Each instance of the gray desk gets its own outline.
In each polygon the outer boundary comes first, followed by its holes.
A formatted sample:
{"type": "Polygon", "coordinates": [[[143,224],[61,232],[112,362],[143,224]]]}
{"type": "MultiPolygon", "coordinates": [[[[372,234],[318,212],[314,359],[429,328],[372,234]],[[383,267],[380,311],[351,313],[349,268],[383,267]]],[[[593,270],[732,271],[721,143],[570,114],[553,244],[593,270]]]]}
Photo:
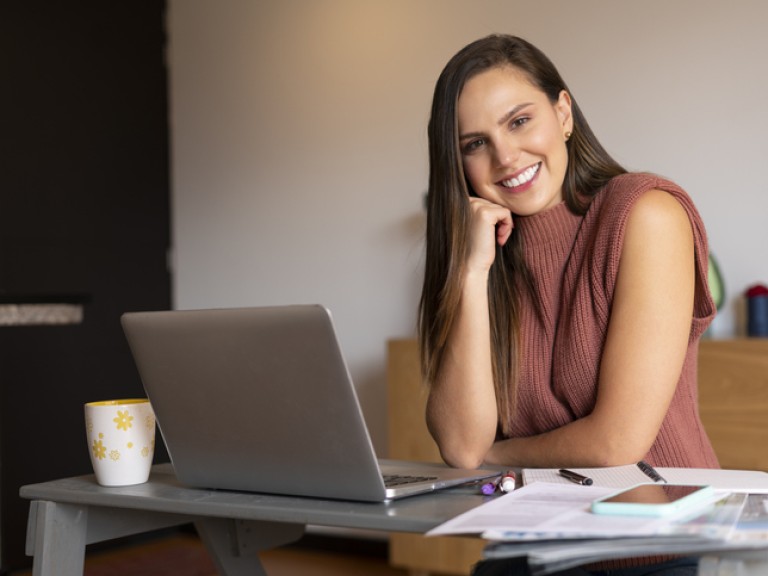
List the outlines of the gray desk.
{"type": "Polygon", "coordinates": [[[265,574],[258,557],[259,551],[295,541],[301,537],[307,524],[379,531],[421,533],[483,502],[483,497],[467,489],[444,491],[388,503],[372,504],[273,496],[186,488],[178,483],[169,464],[154,467],[149,482],[136,486],[109,488],[99,486],[92,476],[69,478],[21,487],[20,496],[32,500],[27,531],[27,554],[34,556],[33,576],[82,576],[86,545],[152,530],[194,522],[220,573],[229,576],[265,574]]]}
{"type": "MultiPolygon", "coordinates": [[[[484,502],[485,498],[472,489],[452,489],[390,503],[374,504],[274,496],[187,488],[178,483],[170,465],[155,466],[149,482],[137,486],[110,488],[100,487],[92,476],[69,478],[21,487],[20,496],[32,500],[27,531],[27,553],[34,556],[33,576],[82,576],[86,545],[143,532],[194,522],[220,574],[228,576],[265,575],[258,557],[260,551],[299,540],[307,524],[376,531],[424,533],[435,526],[484,502]]],[[[762,576],[768,573],[768,543],[754,542],[749,545],[713,543],[684,545],[678,553],[691,553],[703,556],[699,571],[702,576],[762,576]]],[[[641,550],[637,553],[654,554],[653,549],[641,550]]],[[[605,558],[617,557],[606,553],[605,558]]]]}

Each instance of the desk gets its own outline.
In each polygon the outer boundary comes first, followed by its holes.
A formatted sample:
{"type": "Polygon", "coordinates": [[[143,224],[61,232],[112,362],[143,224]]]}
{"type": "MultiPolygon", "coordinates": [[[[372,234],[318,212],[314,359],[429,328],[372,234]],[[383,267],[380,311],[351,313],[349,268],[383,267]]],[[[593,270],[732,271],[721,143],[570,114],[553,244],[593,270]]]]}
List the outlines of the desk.
{"type": "MultiPolygon", "coordinates": [[[[375,504],[277,496],[186,488],[177,481],[169,464],[155,466],[147,483],[128,487],[108,488],[99,486],[92,475],[64,479],[21,487],[21,496],[32,500],[27,533],[27,553],[34,556],[33,576],[82,576],[86,545],[143,532],[194,522],[221,576],[265,575],[258,557],[260,551],[299,540],[307,524],[378,531],[423,533],[441,523],[483,503],[487,498],[468,488],[450,489],[388,503],[375,504]]],[[[700,567],[700,574],[710,576],[739,573],[744,576],[763,575],[768,568],[768,545],[759,542],[757,546],[721,545],[715,542],[710,546],[700,544],[680,549],[679,553],[692,553],[705,556],[700,567]]]]}
{"type": "Polygon", "coordinates": [[[221,575],[232,576],[265,574],[257,552],[298,540],[308,524],[377,531],[422,533],[445,521],[482,503],[484,497],[467,489],[453,489],[387,503],[374,504],[184,488],[176,479],[169,464],[155,466],[147,483],[128,487],[109,488],[98,486],[93,476],[83,476],[24,486],[20,492],[22,497],[32,500],[27,531],[27,555],[34,555],[33,576],[82,576],[86,545],[143,532],[194,522],[221,575]]]}

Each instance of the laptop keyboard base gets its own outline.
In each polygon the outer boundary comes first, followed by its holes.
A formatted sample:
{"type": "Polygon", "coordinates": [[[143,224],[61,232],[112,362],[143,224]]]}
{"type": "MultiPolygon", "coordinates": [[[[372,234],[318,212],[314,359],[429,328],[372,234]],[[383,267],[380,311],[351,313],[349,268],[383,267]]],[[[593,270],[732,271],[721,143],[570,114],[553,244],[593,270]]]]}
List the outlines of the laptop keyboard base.
{"type": "Polygon", "coordinates": [[[384,483],[387,488],[409,484],[437,480],[438,478],[434,476],[423,476],[401,475],[383,475],[384,483]]]}

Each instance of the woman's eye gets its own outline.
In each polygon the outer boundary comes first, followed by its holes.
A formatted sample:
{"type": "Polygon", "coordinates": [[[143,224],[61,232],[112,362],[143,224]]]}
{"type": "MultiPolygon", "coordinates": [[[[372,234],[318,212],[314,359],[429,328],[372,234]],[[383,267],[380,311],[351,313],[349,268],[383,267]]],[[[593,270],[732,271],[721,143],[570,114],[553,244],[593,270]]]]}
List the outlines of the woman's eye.
{"type": "Polygon", "coordinates": [[[512,129],[519,128],[530,120],[530,118],[525,116],[521,116],[523,117],[514,118],[514,119],[510,121],[510,128],[512,129]]]}
{"type": "Polygon", "coordinates": [[[485,139],[475,139],[470,141],[465,144],[462,150],[465,154],[471,153],[477,150],[485,144],[485,139]]]}

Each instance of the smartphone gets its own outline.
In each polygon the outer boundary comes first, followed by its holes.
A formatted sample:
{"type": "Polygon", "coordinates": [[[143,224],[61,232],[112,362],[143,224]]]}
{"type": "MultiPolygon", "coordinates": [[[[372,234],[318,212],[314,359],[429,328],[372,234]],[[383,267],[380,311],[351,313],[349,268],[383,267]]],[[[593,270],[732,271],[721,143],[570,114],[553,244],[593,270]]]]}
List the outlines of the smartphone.
{"type": "Polygon", "coordinates": [[[704,503],[712,499],[714,491],[711,486],[699,485],[659,484],[641,484],[594,501],[591,506],[592,512],[597,514],[618,515],[649,516],[665,516],[704,503]]]}

